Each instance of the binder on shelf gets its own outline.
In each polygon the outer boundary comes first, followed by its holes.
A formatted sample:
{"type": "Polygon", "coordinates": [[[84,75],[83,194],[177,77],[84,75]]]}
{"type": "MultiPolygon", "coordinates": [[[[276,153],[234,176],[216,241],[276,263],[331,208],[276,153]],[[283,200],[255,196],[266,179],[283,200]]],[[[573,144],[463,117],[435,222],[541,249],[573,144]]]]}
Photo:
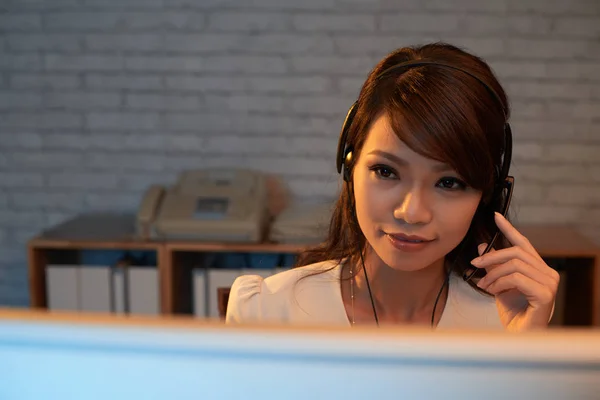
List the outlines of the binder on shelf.
{"type": "Polygon", "coordinates": [[[130,314],[136,314],[155,315],[159,314],[159,291],[158,268],[155,266],[130,266],[126,268],[128,276],[127,283],[128,283],[127,294],[130,314]]]}
{"type": "Polygon", "coordinates": [[[80,295],[79,304],[79,310],[89,312],[112,312],[111,285],[112,275],[110,266],[93,266],[83,265],[78,267],[79,273],[79,291],[80,295]]]}
{"type": "Polygon", "coordinates": [[[125,268],[113,268],[111,277],[112,281],[112,309],[114,313],[121,314],[126,314],[128,309],[127,303],[128,301],[126,294],[127,284],[127,276],[125,268]]]}
{"type": "Polygon", "coordinates": [[[46,285],[48,309],[52,311],[79,311],[79,272],[77,266],[69,265],[46,265],[46,285]]]}
{"type": "Polygon", "coordinates": [[[204,318],[208,315],[207,298],[207,291],[206,287],[207,283],[207,272],[205,268],[195,268],[192,273],[193,285],[193,312],[195,316],[200,318],[204,318]]]}

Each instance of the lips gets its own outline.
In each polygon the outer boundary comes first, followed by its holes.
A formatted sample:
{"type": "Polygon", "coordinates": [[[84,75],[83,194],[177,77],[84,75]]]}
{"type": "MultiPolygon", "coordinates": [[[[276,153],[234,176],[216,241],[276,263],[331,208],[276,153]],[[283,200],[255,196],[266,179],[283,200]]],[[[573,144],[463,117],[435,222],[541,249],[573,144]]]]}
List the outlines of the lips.
{"type": "Polygon", "coordinates": [[[398,240],[415,243],[419,243],[428,242],[432,241],[432,240],[422,237],[414,235],[407,235],[399,233],[394,234],[390,233],[388,235],[397,240],[398,240]]]}

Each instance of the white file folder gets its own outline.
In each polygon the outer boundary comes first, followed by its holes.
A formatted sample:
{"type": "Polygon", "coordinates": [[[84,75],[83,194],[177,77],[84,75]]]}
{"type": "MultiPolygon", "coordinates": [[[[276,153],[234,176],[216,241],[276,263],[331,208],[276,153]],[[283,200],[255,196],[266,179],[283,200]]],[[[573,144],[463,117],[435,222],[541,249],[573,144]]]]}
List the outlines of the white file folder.
{"type": "Polygon", "coordinates": [[[97,312],[111,312],[111,268],[108,266],[87,266],[83,265],[79,267],[79,278],[80,308],[81,311],[97,312]]]}
{"type": "Polygon", "coordinates": [[[195,316],[201,318],[205,318],[208,312],[207,307],[207,273],[205,268],[197,268],[193,270],[193,312],[195,316]]]}
{"type": "Polygon", "coordinates": [[[128,286],[129,314],[138,314],[155,315],[159,314],[159,292],[158,267],[147,267],[127,266],[128,276],[128,286]]]}
{"type": "Polygon", "coordinates": [[[48,306],[48,310],[53,310],[75,311],[79,310],[79,275],[78,266],[68,265],[47,265],[46,270],[46,279],[48,306]]]}

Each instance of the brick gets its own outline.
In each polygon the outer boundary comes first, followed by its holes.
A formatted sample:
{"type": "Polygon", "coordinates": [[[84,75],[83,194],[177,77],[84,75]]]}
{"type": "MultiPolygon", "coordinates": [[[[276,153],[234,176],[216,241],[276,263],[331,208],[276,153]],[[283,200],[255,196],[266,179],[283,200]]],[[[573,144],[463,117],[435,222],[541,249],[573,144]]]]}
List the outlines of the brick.
{"type": "Polygon", "coordinates": [[[95,152],[86,157],[85,166],[97,170],[103,170],[114,171],[115,174],[121,171],[146,171],[150,172],[163,170],[163,157],[159,154],[155,154],[149,153],[145,154],[121,153],[103,153],[95,152]]]}
{"type": "Polygon", "coordinates": [[[537,101],[529,100],[514,100],[511,105],[512,115],[514,118],[523,117],[539,119],[545,121],[554,120],[560,123],[570,120],[577,122],[584,122],[593,120],[595,118],[600,118],[600,102],[590,102],[554,101],[545,101],[541,100],[537,101]]]}
{"type": "Polygon", "coordinates": [[[337,132],[340,128],[340,122],[338,118],[334,120],[320,117],[289,117],[250,115],[238,114],[234,116],[226,114],[199,114],[167,113],[165,117],[166,128],[176,130],[191,130],[195,132],[209,132],[213,134],[224,132],[231,133],[250,133],[265,134],[274,133],[283,135],[310,134],[319,134],[337,132]]]}
{"type": "Polygon", "coordinates": [[[270,96],[259,96],[243,95],[238,95],[223,96],[215,95],[209,95],[205,96],[203,101],[204,105],[207,110],[222,110],[245,111],[269,111],[273,112],[282,111],[284,108],[284,99],[272,95],[270,96]]]}
{"type": "Polygon", "coordinates": [[[114,92],[97,93],[91,92],[52,92],[44,94],[44,102],[47,108],[74,109],[83,109],[87,110],[108,109],[113,109],[119,107],[121,103],[121,95],[114,92]]]}
{"type": "Polygon", "coordinates": [[[27,226],[31,226],[42,227],[44,223],[45,218],[43,213],[38,211],[24,211],[12,210],[8,211],[0,210],[0,226],[7,228],[17,228],[27,226]]]}
{"type": "Polygon", "coordinates": [[[314,200],[317,198],[334,198],[339,191],[340,185],[340,181],[333,176],[329,179],[317,178],[303,178],[295,177],[288,180],[288,185],[292,196],[299,199],[306,198],[314,200]]]}
{"type": "Polygon", "coordinates": [[[285,31],[291,27],[291,17],[289,14],[268,12],[250,12],[222,11],[218,11],[208,15],[206,28],[210,31],[228,31],[243,32],[250,31],[254,32],[285,31]]]}
{"type": "Polygon", "coordinates": [[[37,149],[41,148],[42,144],[42,137],[37,133],[30,133],[7,131],[0,131],[0,148],[5,149],[18,149],[22,148],[27,149],[37,149]]]}
{"type": "Polygon", "coordinates": [[[244,73],[279,74],[287,72],[287,67],[285,61],[282,57],[272,56],[210,56],[204,58],[203,70],[208,72],[231,73],[244,73]]]}
{"type": "Polygon", "coordinates": [[[92,31],[122,29],[127,28],[127,21],[131,18],[131,14],[122,13],[96,12],[53,12],[44,15],[44,25],[47,30],[92,31]]]}
{"type": "Polygon", "coordinates": [[[154,94],[130,94],[125,97],[125,108],[148,110],[197,110],[200,106],[200,101],[199,96],[191,95],[176,95],[154,94]]]}
{"type": "Polygon", "coordinates": [[[334,157],[337,140],[315,137],[305,137],[291,138],[264,136],[253,137],[235,136],[227,136],[219,135],[219,136],[193,140],[191,136],[189,142],[199,144],[199,150],[207,153],[216,154],[251,154],[288,155],[321,155],[334,157]]]}
{"type": "Polygon", "coordinates": [[[67,9],[71,7],[78,7],[81,5],[79,0],[55,0],[50,2],[41,0],[14,0],[10,7],[14,10],[19,10],[25,12],[25,11],[32,12],[38,12],[57,10],[62,10],[67,9]]]}
{"type": "MultiPolygon", "coordinates": [[[[206,142],[212,140],[219,140],[217,139],[207,138],[202,136],[198,134],[171,134],[165,144],[165,151],[172,151],[179,152],[181,151],[186,152],[195,151],[193,152],[209,151],[206,146],[206,142]]],[[[220,135],[218,137],[223,137],[227,141],[226,136],[220,135]]]]}
{"type": "Polygon", "coordinates": [[[511,125],[514,137],[521,139],[541,139],[545,142],[550,141],[580,140],[594,142],[600,140],[598,133],[600,128],[597,124],[591,124],[587,122],[563,122],[550,119],[546,121],[531,121],[515,120],[511,121],[511,125]]]}
{"type": "Polygon", "coordinates": [[[8,92],[4,91],[0,97],[0,110],[9,110],[28,109],[37,108],[41,106],[41,96],[35,93],[17,92],[8,92]]]}
{"type": "Polygon", "coordinates": [[[303,114],[306,113],[313,115],[328,115],[337,116],[343,119],[350,105],[349,99],[339,96],[321,96],[317,97],[309,96],[298,97],[291,99],[291,108],[294,112],[303,114]]]}
{"type": "MultiPolygon", "coordinates": [[[[163,185],[170,185],[175,183],[178,173],[180,171],[178,167],[176,172],[170,171],[168,159],[166,159],[163,171],[158,172],[146,173],[123,172],[118,175],[117,189],[128,191],[135,191],[139,193],[138,201],[141,201],[144,191],[148,189],[151,186],[156,184],[163,185]]],[[[189,164],[189,168],[197,168],[200,163],[198,156],[194,156],[195,162],[189,164]]],[[[174,160],[183,159],[184,157],[179,156],[172,159],[174,160]]]]}
{"type": "Polygon", "coordinates": [[[150,130],[159,128],[160,116],[155,113],[136,113],[114,112],[107,112],[103,113],[97,112],[92,112],[87,115],[87,125],[89,129],[97,129],[101,130],[106,129],[139,129],[150,130]]]}
{"type": "Polygon", "coordinates": [[[522,61],[495,61],[490,62],[491,67],[502,79],[516,78],[520,79],[535,78],[546,78],[548,75],[548,63],[544,62],[522,61]]]}
{"type": "Polygon", "coordinates": [[[203,72],[204,58],[196,57],[189,57],[173,56],[169,57],[159,56],[130,56],[125,58],[125,63],[124,67],[126,70],[137,71],[148,71],[175,72],[179,71],[196,72],[203,72]]]}
{"type": "Polygon", "coordinates": [[[596,17],[563,17],[557,19],[554,25],[554,32],[562,36],[588,37],[587,38],[597,39],[600,34],[600,18],[596,17]]]}
{"type": "Polygon", "coordinates": [[[12,12],[8,13],[0,14],[0,25],[3,31],[25,31],[40,30],[42,26],[41,16],[37,14],[31,13],[18,13],[12,12]]]}
{"type": "Polygon", "coordinates": [[[600,145],[569,144],[550,144],[545,146],[544,147],[544,159],[548,161],[581,163],[592,162],[600,162],[600,145]]]}
{"type": "Polygon", "coordinates": [[[11,155],[11,164],[20,171],[35,170],[44,170],[44,171],[69,168],[79,168],[83,163],[85,159],[84,155],[80,153],[52,152],[42,151],[37,152],[13,152],[11,155]]]}
{"type": "Polygon", "coordinates": [[[161,30],[178,30],[182,29],[193,30],[198,30],[203,28],[205,24],[205,18],[202,14],[186,12],[160,12],[156,13],[140,12],[129,12],[125,11],[116,13],[110,12],[100,12],[71,12],[47,14],[45,17],[45,23],[47,28],[53,30],[70,30],[90,32],[97,32],[101,31],[110,32],[152,31],[161,30]]]}
{"type": "MultiPolygon", "coordinates": [[[[353,31],[358,31],[363,32],[376,30],[376,21],[374,15],[362,14],[356,14],[348,15],[340,14],[336,15],[310,14],[299,14],[293,16],[292,22],[294,29],[301,31],[307,31],[311,32],[320,31],[332,31],[336,32],[353,31]]],[[[383,23],[384,31],[387,24],[383,23]]]]}
{"type": "Polygon", "coordinates": [[[30,71],[38,71],[43,68],[43,64],[42,57],[38,54],[19,54],[0,52],[0,69],[6,72],[13,71],[17,72],[30,71]]]}
{"type": "Polygon", "coordinates": [[[519,182],[518,190],[515,190],[513,196],[513,200],[515,204],[523,205],[526,204],[538,204],[543,201],[546,191],[546,187],[540,184],[519,182]]]}
{"type": "Polygon", "coordinates": [[[596,82],[600,81],[600,74],[597,73],[600,69],[600,62],[587,62],[582,60],[577,62],[561,62],[557,63],[553,62],[549,62],[545,63],[546,69],[545,77],[559,79],[572,79],[596,81],[596,82]]]}
{"type": "Polygon", "coordinates": [[[425,8],[428,10],[457,12],[460,11],[470,11],[493,12],[500,12],[507,11],[509,0],[501,0],[486,2],[482,2],[470,0],[454,0],[450,2],[442,0],[428,0],[425,4],[425,8]]]}
{"type": "MultiPolygon", "coordinates": [[[[252,0],[252,2],[246,5],[245,8],[252,9],[256,9],[272,11],[273,10],[333,10],[337,8],[336,0],[305,0],[301,2],[283,2],[279,0],[252,0]]],[[[187,9],[213,9],[223,5],[221,0],[206,0],[199,2],[196,0],[164,0],[167,7],[184,7],[187,9]]]]}
{"type": "Polygon", "coordinates": [[[157,75],[129,74],[124,74],[110,75],[99,73],[86,73],[85,78],[85,86],[94,89],[112,89],[151,90],[162,89],[163,85],[161,76],[157,75]]]}
{"type": "Polygon", "coordinates": [[[506,44],[506,52],[505,56],[509,57],[533,59],[533,58],[544,59],[561,59],[570,60],[574,58],[590,59],[591,58],[600,58],[594,53],[595,49],[593,42],[566,40],[527,39],[509,39],[506,44]]]}
{"type": "Polygon", "coordinates": [[[9,114],[0,114],[0,128],[41,128],[39,129],[81,128],[83,124],[83,118],[79,115],[63,112],[59,112],[43,111],[45,112],[33,113],[14,112],[9,114]]]}
{"type": "Polygon", "coordinates": [[[283,175],[290,174],[299,174],[307,176],[320,176],[334,169],[331,160],[323,158],[288,157],[276,158],[262,156],[264,157],[252,158],[251,161],[251,165],[259,170],[267,172],[271,172],[283,175]]]}
{"type": "Polygon", "coordinates": [[[79,37],[75,35],[57,34],[47,34],[11,34],[7,36],[8,47],[12,50],[21,51],[36,51],[40,50],[61,51],[79,51],[81,46],[79,37]]]}
{"type": "Polygon", "coordinates": [[[543,153],[543,146],[540,144],[528,142],[519,142],[513,141],[513,151],[512,156],[514,160],[525,161],[538,160],[542,159],[543,153]]]}
{"type": "Polygon", "coordinates": [[[170,34],[165,36],[165,48],[170,51],[189,52],[220,52],[224,51],[237,52],[250,52],[254,54],[296,54],[300,53],[329,54],[334,50],[333,40],[321,35],[293,34],[280,33],[274,34],[267,33],[259,35],[242,36],[238,34],[208,34],[197,36],[178,34],[170,34]]]}
{"type": "Polygon", "coordinates": [[[148,133],[124,133],[116,134],[91,131],[89,135],[89,144],[92,149],[119,151],[125,150],[130,151],[162,151],[170,138],[160,134],[148,133]]]}
{"type": "Polygon", "coordinates": [[[38,210],[40,209],[49,210],[80,211],[84,209],[84,193],[72,192],[50,192],[46,190],[42,191],[32,191],[18,191],[11,194],[12,207],[18,210],[25,209],[38,210]]]}
{"type": "Polygon", "coordinates": [[[387,0],[336,0],[337,8],[340,8],[346,11],[364,11],[368,12],[385,11],[396,11],[400,10],[407,11],[416,11],[424,9],[424,3],[420,0],[405,0],[401,1],[387,0]]]}
{"type": "Polygon", "coordinates": [[[548,196],[546,200],[549,204],[566,205],[576,205],[583,206],[595,204],[600,204],[600,190],[589,185],[559,184],[561,185],[551,186],[548,191],[548,196]]]}
{"type": "Polygon", "coordinates": [[[86,6],[89,6],[89,8],[100,9],[107,8],[112,10],[115,9],[125,9],[133,8],[137,10],[146,8],[151,9],[164,8],[163,0],[129,0],[125,1],[119,0],[79,0],[79,2],[86,6]]]}
{"type": "Polygon", "coordinates": [[[41,74],[21,73],[9,73],[9,80],[11,88],[20,89],[43,89],[47,90],[62,89],[74,89],[80,87],[80,78],[75,75],[54,74],[48,73],[41,74]]]}
{"type": "Polygon", "coordinates": [[[593,86],[588,84],[564,83],[552,83],[520,82],[505,84],[508,95],[514,98],[529,99],[552,99],[575,100],[584,100],[592,98],[593,86]]]}
{"type": "Polygon", "coordinates": [[[446,14],[428,14],[406,13],[400,14],[388,14],[381,16],[380,25],[380,29],[385,32],[407,32],[411,33],[418,32],[423,32],[444,33],[457,31],[459,27],[459,20],[458,15],[446,14]]]}
{"type": "Polygon", "coordinates": [[[90,172],[86,173],[68,172],[64,172],[62,173],[52,173],[48,175],[48,186],[53,189],[74,189],[83,190],[108,189],[116,189],[118,178],[117,173],[108,173],[90,172]]]}
{"type": "Polygon", "coordinates": [[[529,182],[552,183],[559,182],[582,183],[588,183],[594,180],[594,170],[586,165],[580,165],[564,164],[560,165],[548,164],[532,164],[528,163],[518,165],[511,167],[511,173],[520,181],[529,182]]]}
{"type": "Polygon", "coordinates": [[[510,11],[522,13],[532,13],[544,15],[560,15],[562,18],[565,14],[570,15],[584,15],[593,14],[598,15],[600,12],[600,8],[595,0],[582,0],[566,2],[561,0],[527,0],[529,1],[510,0],[508,3],[508,10],[510,11]]]}
{"type": "Polygon", "coordinates": [[[573,206],[549,205],[523,205],[512,210],[517,215],[513,222],[516,224],[546,224],[550,225],[555,224],[573,224],[578,222],[583,210],[581,207],[573,206]]]}
{"type": "Polygon", "coordinates": [[[106,51],[129,50],[138,52],[147,51],[161,51],[166,49],[162,34],[139,33],[141,34],[103,34],[87,35],[85,38],[85,48],[92,51],[106,51]]]}
{"type": "Polygon", "coordinates": [[[469,14],[460,16],[460,28],[461,32],[472,34],[507,34],[505,33],[524,35],[545,35],[550,33],[552,29],[552,20],[546,17],[535,15],[495,15],[473,14],[469,14]]]}
{"type": "Polygon", "coordinates": [[[119,56],[97,55],[77,55],[55,54],[46,54],[45,61],[46,69],[52,71],[57,71],[61,70],[68,71],[100,71],[121,70],[123,67],[123,58],[119,56]]]}
{"type": "Polygon", "coordinates": [[[365,74],[365,79],[367,74],[375,65],[377,61],[374,57],[358,56],[306,56],[302,57],[291,57],[290,62],[292,71],[303,73],[330,73],[335,72],[344,75],[358,73],[365,74]]]}
{"type": "Polygon", "coordinates": [[[92,131],[87,134],[83,135],[76,133],[48,133],[43,135],[43,145],[44,149],[55,150],[96,150],[121,151],[125,150],[130,151],[155,151],[163,149],[168,138],[160,134],[112,133],[92,131]]]}
{"type": "Polygon", "coordinates": [[[85,196],[85,200],[88,207],[95,210],[117,210],[120,212],[124,210],[129,210],[136,211],[140,203],[142,198],[140,194],[135,194],[131,193],[127,194],[120,194],[108,193],[97,194],[91,193],[86,195],[85,196]]]}
{"type": "Polygon", "coordinates": [[[289,76],[284,77],[272,76],[266,77],[244,76],[234,76],[230,77],[216,76],[166,76],[166,85],[167,89],[209,92],[242,92],[287,93],[293,94],[300,93],[318,93],[330,91],[332,88],[332,82],[330,78],[318,76],[300,77],[289,76]]]}

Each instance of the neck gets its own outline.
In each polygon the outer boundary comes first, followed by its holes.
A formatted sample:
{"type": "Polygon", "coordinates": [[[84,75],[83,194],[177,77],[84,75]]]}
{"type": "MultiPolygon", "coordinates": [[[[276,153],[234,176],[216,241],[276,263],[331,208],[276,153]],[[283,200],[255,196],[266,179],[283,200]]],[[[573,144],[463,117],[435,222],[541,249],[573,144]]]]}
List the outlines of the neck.
{"type": "MultiPolygon", "coordinates": [[[[372,251],[368,251],[364,259],[372,295],[380,321],[388,321],[394,323],[402,322],[407,323],[430,320],[434,305],[439,292],[446,278],[446,273],[444,259],[439,260],[423,269],[416,271],[399,271],[389,267],[372,251]]],[[[371,307],[368,288],[366,282],[365,275],[359,267],[356,274],[356,285],[358,297],[362,299],[363,305],[371,307]]],[[[445,298],[442,292],[436,308],[436,316],[441,316],[445,302],[445,298]]]]}

